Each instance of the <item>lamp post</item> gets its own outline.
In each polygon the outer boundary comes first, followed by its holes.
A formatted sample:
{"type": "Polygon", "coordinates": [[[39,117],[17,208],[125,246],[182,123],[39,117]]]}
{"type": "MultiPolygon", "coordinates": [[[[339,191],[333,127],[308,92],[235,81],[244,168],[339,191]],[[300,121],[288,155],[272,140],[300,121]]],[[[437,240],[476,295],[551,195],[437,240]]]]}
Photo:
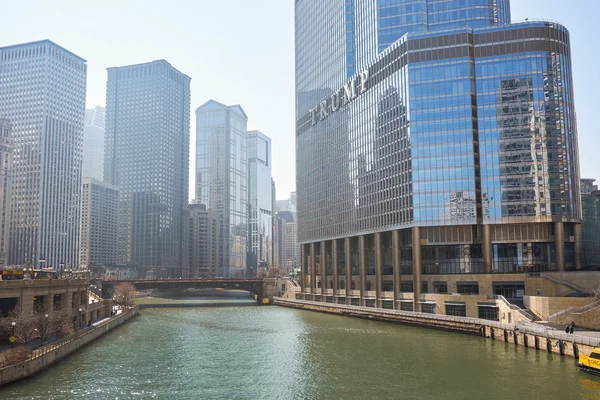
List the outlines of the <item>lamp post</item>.
{"type": "MultiPolygon", "coordinates": [[[[14,340],[15,329],[16,325],[16,324],[17,323],[13,321],[11,324],[12,328],[12,336],[14,340]]],[[[13,349],[14,347],[14,341],[13,339],[11,343],[12,347],[13,349]]]]}
{"type": "Polygon", "coordinates": [[[81,319],[82,320],[81,314],[83,310],[84,309],[80,308],[77,310],[79,311],[78,318],[78,324],[80,330],[82,326],[81,321],[82,323],[81,319]]]}
{"type": "Polygon", "coordinates": [[[44,314],[44,319],[42,327],[42,345],[43,345],[45,341],[45,337],[47,329],[47,324],[49,315],[48,314],[44,314]]]}

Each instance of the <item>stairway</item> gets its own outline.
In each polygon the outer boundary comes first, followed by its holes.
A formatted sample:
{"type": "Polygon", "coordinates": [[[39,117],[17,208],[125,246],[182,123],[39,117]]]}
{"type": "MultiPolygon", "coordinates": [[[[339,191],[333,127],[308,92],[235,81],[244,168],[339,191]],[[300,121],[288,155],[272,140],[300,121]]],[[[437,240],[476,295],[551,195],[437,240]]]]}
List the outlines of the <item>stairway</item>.
{"type": "Polygon", "coordinates": [[[566,287],[576,292],[581,293],[586,293],[587,291],[581,287],[573,283],[556,277],[550,274],[546,273],[541,273],[540,276],[542,278],[548,280],[552,282],[566,287]]]}

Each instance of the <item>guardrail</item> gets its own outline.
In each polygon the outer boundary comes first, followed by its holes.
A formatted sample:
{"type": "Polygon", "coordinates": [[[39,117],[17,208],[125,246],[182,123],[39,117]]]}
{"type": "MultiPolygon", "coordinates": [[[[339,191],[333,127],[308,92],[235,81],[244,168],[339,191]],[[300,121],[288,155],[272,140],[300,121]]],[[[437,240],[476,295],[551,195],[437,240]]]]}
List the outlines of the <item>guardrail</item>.
{"type": "Polygon", "coordinates": [[[582,313],[588,311],[597,307],[600,307],[600,300],[591,303],[585,306],[579,307],[570,307],[566,309],[553,314],[548,317],[549,322],[554,319],[558,319],[558,317],[573,313],[582,313]]]}
{"type": "Polygon", "coordinates": [[[519,307],[509,302],[504,296],[500,295],[488,295],[488,298],[502,301],[504,304],[512,310],[517,312],[530,321],[532,321],[535,319],[533,315],[519,307]]]}
{"type": "Polygon", "coordinates": [[[540,276],[541,278],[546,279],[554,283],[562,285],[568,288],[577,292],[584,293],[586,292],[586,290],[579,286],[575,284],[565,280],[556,277],[550,274],[546,273],[541,273],[540,276]]]}

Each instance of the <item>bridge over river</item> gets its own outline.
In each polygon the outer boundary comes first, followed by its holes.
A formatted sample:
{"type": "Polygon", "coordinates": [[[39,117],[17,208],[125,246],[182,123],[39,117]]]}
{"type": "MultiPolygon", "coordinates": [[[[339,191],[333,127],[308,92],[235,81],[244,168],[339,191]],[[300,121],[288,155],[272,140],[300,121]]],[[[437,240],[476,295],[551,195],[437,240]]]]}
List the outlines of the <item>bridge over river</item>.
{"type": "Polygon", "coordinates": [[[172,279],[150,280],[125,280],[127,281],[116,280],[102,281],[101,285],[102,297],[107,299],[112,297],[115,286],[122,282],[127,282],[133,284],[137,290],[150,290],[175,291],[189,289],[224,289],[248,291],[254,296],[259,304],[263,304],[263,299],[270,298],[277,295],[277,278],[249,278],[245,279],[241,278],[211,278],[209,279],[172,279]]]}

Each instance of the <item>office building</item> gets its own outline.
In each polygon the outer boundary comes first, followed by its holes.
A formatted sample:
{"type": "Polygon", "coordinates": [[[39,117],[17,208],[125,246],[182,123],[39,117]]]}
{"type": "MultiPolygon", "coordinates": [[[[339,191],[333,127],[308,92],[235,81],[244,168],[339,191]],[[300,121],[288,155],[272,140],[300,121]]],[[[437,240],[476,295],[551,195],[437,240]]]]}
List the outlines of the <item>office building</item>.
{"type": "Polygon", "coordinates": [[[398,307],[400,292],[411,292],[414,310],[421,310],[422,292],[437,290],[435,284],[450,292],[500,294],[512,300],[523,299],[525,272],[562,271],[581,268],[581,201],[569,31],[557,22],[533,21],[511,24],[509,1],[333,0],[325,5],[319,0],[295,1],[296,29],[296,121],[298,232],[302,247],[303,285],[308,297],[320,299],[398,307]],[[475,274],[485,275],[492,283],[479,287],[475,274]],[[381,294],[393,290],[395,302],[381,294]]]}
{"type": "Polygon", "coordinates": [[[0,267],[6,265],[8,258],[10,227],[11,204],[12,188],[13,162],[13,145],[10,121],[7,119],[0,119],[0,267]]]}
{"type": "Polygon", "coordinates": [[[115,265],[117,261],[117,222],[119,198],[118,188],[114,186],[93,178],[84,177],[82,181],[82,206],[81,214],[80,265],[86,267],[108,265],[115,265]]]}
{"type": "Polygon", "coordinates": [[[83,176],[103,180],[104,162],[105,118],[105,107],[97,106],[92,109],[87,109],[85,113],[85,117],[83,143],[83,176]]]}
{"type": "Polygon", "coordinates": [[[286,274],[288,274],[293,271],[299,266],[300,260],[300,246],[298,245],[297,234],[296,214],[294,212],[286,211],[281,211],[276,215],[283,220],[283,225],[284,259],[283,263],[286,274]]]}
{"type": "Polygon", "coordinates": [[[187,257],[187,226],[190,102],[190,78],[176,69],[163,59],[136,65],[108,68],[104,173],[104,181],[119,188],[118,247],[118,263],[135,265],[141,276],[153,276],[157,278],[180,277],[187,257]]]}
{"type": "Polygon", "coordinates": [[[45,40],[0,48],[0,118],[10,119],[14,147],[13,162],[12,212],[10,234],[9,263],[17,265],[34,265],[59,269],[78,266],[79,259],[80,196],[87,67],[85,60],[51,41],[45,40]]]}
{"type": "Polygon", "coordinates": [[[589,268],[600,267],[600,190],[598,190],[598,186],[594,184],[595,179],[581,179],[581,187],[582,209],[583,218],[582,231],[582,263],[584,267],[589,268]]]}
{"type": "Polygon", "coordinates": [[[211,100],[200,106],[196,111],[196,203],[206,205],[208,210],[215,211],[221,216],[222,225],[221,229],[222,241],[221,247],[223,256],[220,265],[219,277],[241,277],[246,275],[247,238],[247,202],[248,198],[247,165],[247,116],[240,105],[228,106],[211,100]]]}
{"type": "Polygon", "coordinates": [[[220,270],[220,263],[224,257],[221,251],[222,240],[221,231],[222,224],[220,215],[216,211],[208,210],[204,204],[189,204],[190,213],[188,240],[190,275],[191,278],[213,278],[217,277],[220,270]]]}
{"type": "Polygon", "coordinates": [[[249,131],[247,135],[247,164],[248,172],[247,176],[248,202],[248,242],[247,259],[246,263],[247,269],[247,276],[257,276],[257,269],[260,262],[268,268],[272,264],[273,228],[272,180],[271,171],[272,167],[271,148],[271,138],[258,131],[249,131]]]}

